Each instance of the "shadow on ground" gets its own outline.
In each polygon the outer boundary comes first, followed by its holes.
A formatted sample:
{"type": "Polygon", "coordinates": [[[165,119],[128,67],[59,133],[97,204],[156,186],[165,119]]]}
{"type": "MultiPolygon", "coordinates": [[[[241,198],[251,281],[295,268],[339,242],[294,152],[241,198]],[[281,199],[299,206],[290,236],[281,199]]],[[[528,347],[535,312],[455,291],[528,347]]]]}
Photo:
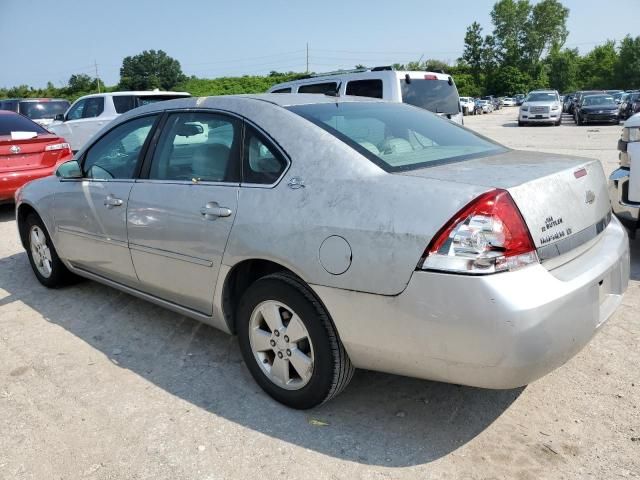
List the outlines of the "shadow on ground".
{"type": "Polygon", "coordinates": [[[60,326],[105,354],[114,363],[137,374],[168,392],[214,414],[256,431],[329,456],[369,465],[408,466],[427,463],[446,455],[468,442],[484,430],[514,402],[523,390],[491,391],[358,370],[346,392],[324,406],[304,412],[288,409],[273,401],[259,389],[242,363],[236,339],[214,329],[112,289],[89,281],[59,290],[47,290],[39,285],[30,270],[26,254],[20,253],[0,259],[0,287],[10,294],[0,300],[0,306],[19,301],[40,313],[46,320],[60,326]],[[313,418],[330,424],[326,426],[315,426],[308,423],[313,418]]]}
{"type": "Polygon", "coordinates": [[[0,204],[0,223],[2,223],[15,220],[15,208],[14,204],[8,204],[0,204]]]}

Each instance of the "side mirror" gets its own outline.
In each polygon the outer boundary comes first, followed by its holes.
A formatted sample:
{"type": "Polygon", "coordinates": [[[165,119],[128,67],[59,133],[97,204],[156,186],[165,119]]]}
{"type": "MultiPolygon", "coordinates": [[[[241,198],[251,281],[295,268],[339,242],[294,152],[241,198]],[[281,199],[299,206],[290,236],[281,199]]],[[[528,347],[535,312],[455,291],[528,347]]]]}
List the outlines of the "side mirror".
{"type": "Polygon", "coordinates": [[[56,171],[56,176],[62,179],[81,179],[83,176],[80,166],[76,160],[71,160],[64,163],[59,166],[56,171]]]}
{"type": "Polygon", "coordinates": [[[54,118],[55,121],[64,121],[64,114],[60,113],[58,114],[56,114],[54,118]]]}

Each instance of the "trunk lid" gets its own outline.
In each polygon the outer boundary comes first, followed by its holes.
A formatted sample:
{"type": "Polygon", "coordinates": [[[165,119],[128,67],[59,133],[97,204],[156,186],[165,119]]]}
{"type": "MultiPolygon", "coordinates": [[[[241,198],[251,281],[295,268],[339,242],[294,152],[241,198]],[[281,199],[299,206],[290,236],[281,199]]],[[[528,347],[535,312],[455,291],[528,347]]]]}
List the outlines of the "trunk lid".
{"type": "Polygon", "coordinates": [[[400,173],[401,174],[508,190],[522,214],[542,260],[567,252],[592,238],[604,228],[610,218],[610,206],[604,172],[598,160],[543,153],[520,151],[509,151],[498,155],[400,173]]]}
{"type": "Polygon", "coordinates": [[[0,136],[0,173],[49,167],[53,167],[56,163],[64,150],[45,151],[45,148],[49,145],[63,142],[64,140],[53,134],[39,134],[38,136],[28,139],[15,140],[9,135],[4,135],[0,136]]]}

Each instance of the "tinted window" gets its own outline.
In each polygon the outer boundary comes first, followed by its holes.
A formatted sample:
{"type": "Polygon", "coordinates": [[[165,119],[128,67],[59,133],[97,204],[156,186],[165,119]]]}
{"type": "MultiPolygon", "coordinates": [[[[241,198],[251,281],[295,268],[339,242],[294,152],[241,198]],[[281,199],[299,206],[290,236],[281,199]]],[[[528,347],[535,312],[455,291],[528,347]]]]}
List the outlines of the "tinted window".
{"type": "Polygon", "coordinates": [[[28,119],[18,114],[0,114],[0,135],[9,135],[13,132],[35,132],[39,134],[49,133],[45,129],[28,119]]]}
{"type": "Polygon", "coordinates": [[[88,98],[82,114],[82,118],[91,118],[99,116],[103,112],[104,108],[104,97],[91,97],[93,98],[88,98]]]}
{"type": "Polygon", "coordinates": [[[136,107],[143,106],[149,104],[176,99],[184,98],[188,98],[190,95],[158,95],[140,96],[136,97],[136,107]]]}
{"type": "Polygon", "coordinates": [[[278,179],[287,166],[287,162],[277,150],[265,137],[253,129],[248,127],[246,132],[245,139],[243,171],[243,181],[247,183],[260,184],[272,184],[278,179]]]}
{"type": "Polygon", "coordinates": [[[17,111],[18,109],[18,100],[3,100],[5,101],[0,101],[0,110],[4,110],[17,111]]]}
{"type": "Polygon", "coordinates": [[[76,102],[71,108],[66,116],[66,120],[75,120],[79,119],[83,117],[83,113],[87,100],[83,99],[76,102]]]}
{"type": "Polygon", "coordinates": [[[403,102],[412,105],[437,113],[451,114],[453,115],[458,114],[460,109],[458,93],[454,85],[449,85],[448,80],[434,80],[412,79],[410,83],[403,79],[401,83],[402,98],[403,102]]]}
{"type": "Polygon", "coordinates": [[[83,161],[83,170],[86,178],[109,180],[110,179],[130,179],[134,176],[142,148],[156,119],[155,115],[135,119],[120,125],[113,129],[91,146],[83,161]]]}
{"type": "Polygon", "coordinates": [[[377,80],[360,80],[348,82],[346,89],[346,95],[350,95],[367,97],[378,98],[383,98],[383,84],[382,80],[377,80]]]}
{"type": "Polygon", "coordinates": [[[527,96],[526,101],[529,102],[549,102],[558,101],[558,95],[553,92],[532,92],[527,96]]]}
{"type": "Polygon", "coordinates": [[[237,120],[219,114],[201,113],[183,113],[172,114],[167,121],[155,152],[148,178],[160,180],[206,181],[217,182],[238,182],[240,173],[239,150],[240,127],[237,120]]]}
{"type": "Polygon", "coordinates": [[[298,93],[308,93],[323,94],[330,91],[335,91],[337,87],[337,83],[333,82],[329,82],[325,83],[321,83],[302,85],[298,87],[298,93]]]}
{"type": "Polygon", "coordinates": [[[113,99],[114,106],[116,113],[121,114],[126,112],[136,107],[135,100],[135,96],[119,95],[115,95],[111,98],[113,99]]]}
{"type": "Polygon", "coordinates": [[[291,88],[289,87],[287,88],[283,88],[275,90],[271,93],[291,93],[291,88]]]}
{"type": "Polygon", "coordinates": [[[43,102],[26,101],[20,102],[19,109],[20,113],[32,119],[52,119],[59,114],[64,114],[70,105],[68,101],[49,101],[43,102]]]}
{"type": "Polygon", "coordinates": [[[287,107],[292,111],[313,122],[353,148],[388,172],[418,169],[439,164],[491,155],[505,151],[506,149],[470,131],[442,119],[424,110],[400,104],[384,103],[345,102],[341,103],[312,104],[287,107]]]}

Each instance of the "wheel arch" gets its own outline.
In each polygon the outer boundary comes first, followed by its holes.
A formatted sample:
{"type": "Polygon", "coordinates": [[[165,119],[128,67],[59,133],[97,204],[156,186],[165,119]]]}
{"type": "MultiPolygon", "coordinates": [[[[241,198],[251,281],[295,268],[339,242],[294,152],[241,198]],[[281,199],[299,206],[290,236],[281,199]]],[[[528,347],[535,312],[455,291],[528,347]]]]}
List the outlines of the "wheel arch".
{"type": "Polygon", "coordinates": [[[32,213],[38,216],[42,221],[48,229],[48,227],[45,222],[43,218],[33,205],[23,202],[17,207],[16,216],[17,225],[20,238],[22,244],[25,249],[29,248],[28,247],[27,239],[26,222],[26,218],[32,213]]]}

